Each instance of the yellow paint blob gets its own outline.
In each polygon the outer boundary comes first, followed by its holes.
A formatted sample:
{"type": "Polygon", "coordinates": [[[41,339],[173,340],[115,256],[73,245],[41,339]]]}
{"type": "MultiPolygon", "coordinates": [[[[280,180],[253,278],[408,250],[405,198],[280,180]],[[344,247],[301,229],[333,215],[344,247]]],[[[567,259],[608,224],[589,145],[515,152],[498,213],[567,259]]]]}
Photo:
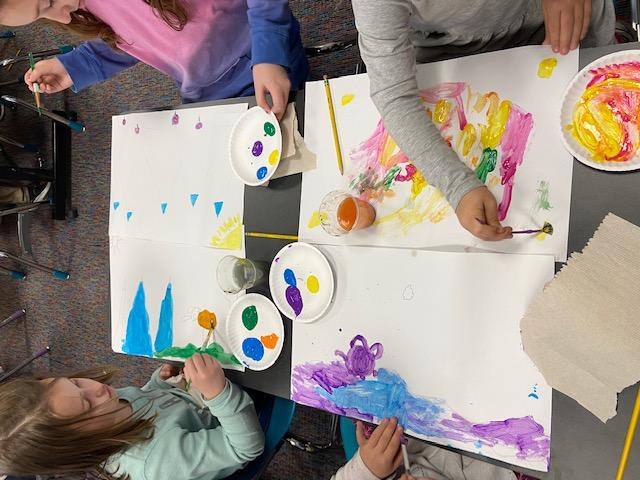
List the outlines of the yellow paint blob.
{"type": "Polygon", "coordinates": [[[497,110],[493,115],[488,115],[487,117],[488,125],[481,126],[481,141],[483,149],[488,148],[495,149],[500,142],[505,130],[507,120],[508,120],[510,112],[511,102],[507,100],[501,102],[497,110]]]}
{"type": "Polygon", "coordinates": [[[198,324],[203,328],[207,330],[216,328],[217,324],[217,319],[216,314],[205,309],[198,313],[197,320],[198,324]]]}
{"type": "Polygon", "coordinates": [[[539,232],[536,236],[535,238],[539,241],[544,241],[547,237],[549,235],[543,232],[539,232]]]}
{"type": "Polygon", "coordinates": [[[469,153],[472,148],[475,144],[477,139],[477,135],[476,130],[473,124],[468,123],[460,133],[459,139],[462,144],[462,154],[466,157],[469,153]]]}
{"type": "Polygon", "coordinates": [[[319,282],[316,276],[312,275],[310,275],[307,279],[307,288],[309,292],[314,294],[318,292],[320,288],[319,282]]]}
{"type": "Polygon", "coordinates": [[[486,114],[488,118],[493,116],[497,110],[499,105],[500,99],[496,92],[489,92],[481,96],[479,96],[474,106],[474,110],[478,113],[484,109],[488,101],[489,105],[486,114]]]}
{"type": "Polygon", "coordinates": [[[243,226],[239,215],[235,215],[221,225],[211,240],[210,245],[217,248],[226,249],[231,249],[236,250],[242,247],[243,226]]]}
{"type": "Polygon", "coordinates": [[[347,105],[353,101],[355,97],[355,95],[351,94],[346,94],[342,96],[341,101],[342,106],[346,106],[347,105]]]}
{"type": "Polygon", "coordinates": [[[551,58],[546,58],[542,60],[539,64],[537,73],[538,77],[545,79],[551,78],[552,74],[558,62],[556,58],[550,57],[551,58]]]}
{"type": "Polygon", "coordinates": [[[451,102],[445,99],[440,99],[435,105],[435,109],[433,115],[433,121],[437,123],[442,124],[446,123],[450,119],[451,111],[452,107],[451,102]]]}
{"type": "Polygon", "coordinates": [[[427,185],[427,182],[423,175],[418,171],[416,171],[411,179],[412,180],[411,193],[411,198],[414,199],[420,194],[427,185]]]}
{"type": "Polygon", "coordinates": [[[279,160],[280,153],[278,149],[274,149],[270,154],[268,158],[268,163],[273,166],[277,164],[279,160]]]}
{"type": "Polygon", "coordinates": [[[325,212],[314,211],[307,225],[308,228],[311,229],[315,228],[321,225],[322,222],[328,218],[328,214],[325,212]]]}

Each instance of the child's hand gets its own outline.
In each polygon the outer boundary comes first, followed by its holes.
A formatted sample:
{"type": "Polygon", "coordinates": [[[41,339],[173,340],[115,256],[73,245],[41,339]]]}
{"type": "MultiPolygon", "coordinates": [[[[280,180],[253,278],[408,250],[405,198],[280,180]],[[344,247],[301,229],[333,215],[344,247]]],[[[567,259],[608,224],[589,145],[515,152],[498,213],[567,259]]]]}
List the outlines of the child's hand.
{"type": "Polygon", "coordinates": [[[564,54],[577,48],[586,35],[588,31],[591,18],[591,0],[543,0],[542,4],[545,28],[545,39],[543,44],[551,46],[554,52],[564,54]]]}
{"type": "Polygon", "coordinates": [[[176,365],[168,363],[165,363],[161,368],[159,374],[159,378],[164,381],[171,377],[178,375],[180,372],[180,367],[176,365]]]}
{"type": "Polygon", "coordinates": [[[71,87],[73,85],[73,81],[63,65],[56,57],[51,59],[43,60],[36,63],[33,70],[28,70],[24,76],[24,81],[32,92],[33,90],[32,83],[38,83],[41,92],[49,94],[59,92],[71,87]]]}
{"type": "Polygon", "coordinates": [[[497,241],[512,238],[512,229],[509,227],[502,227],[498,219],[497,204],[495,198],[489,190],[485,187],[480,187],[472,190],[462,197],[458,205],[456,211],[460,224],[475,236],[486,241],[497,241]]]}
{"type": "Polygon", "coordinates": [[[358,421],[356,427],[356,435],[361,457],[366,466],[373,474],[379,478],[385,478],[392,474],[403,462],[401,447],[400,448],[403,429],[397,423],[397,419],[394,418],[390,419],[384,419],[371,435],[369,439],[365,439],[363,423],[358,421]]]}
{"type": "Polygon", "coordinates": [[[218,361],[209,355],[197,353],[185,361],[184,372],[185,378],[204,396],[205,400],[211,400],[221,393],[225,389],[226,380],[223,369],[218,361]]]}
{"type": "Polygon", "coordinates": [[[258,105],[268,112],[272,111],[280,121],[286,110],[291,85],[286,71],[282,66],[273,64],[262,63],[253,66],[253,74],[256,97],[258,105]],[[267,91],[272,96],[273,108],[268,104],[266,97],[267,91]]]}

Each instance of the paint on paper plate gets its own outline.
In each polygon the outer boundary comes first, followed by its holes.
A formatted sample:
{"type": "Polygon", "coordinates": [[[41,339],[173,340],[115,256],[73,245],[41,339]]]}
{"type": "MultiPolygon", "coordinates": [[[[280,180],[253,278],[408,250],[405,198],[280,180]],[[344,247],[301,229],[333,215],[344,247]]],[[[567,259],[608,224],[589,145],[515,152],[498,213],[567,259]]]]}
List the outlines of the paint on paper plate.
{"type": "MultiPolygon", "coordinates": [[[[495,189],[501,189],[497,192],[499,219],[504,221],[509,211],[518,168],[521,164],[533,129],[533,116],[507,99],[503,99],[495,92],[473,92],[468,84],[463,82],[445,83],[420,91],[419,95],[427,113],[444,139],[456,152],[462,161],[474,171],[479,179],[495,189]]],[[[427,222],[436,224],[454,213],[442,192],[429,184],[427,180],[399,149],[381,120],[370,136],[351,152],[347,172],[352,192],[375,206],[378,215],[375,222],[378,232],[390,236],[406,235],[417,225],[427,222]],[[387,207],[392,198],[395,207],[387,207]]],[[[308,223],[309,229],[320,225],[319,212],[314,212],[308,223]]]]}
{"type": "MultiPolygon", "coordinates": [[[[252,337],[245,338],[242,343],[242,350],[244,355],[254,361],[259,362],[264,358],[265,348],[271,350],[275,349],[280,338],[276,333],[270,333],[272,334],[260,336],[260,338],[252,337]]],[[[249,305],[243,309],[241,316],[242,318],[242,323],[247,331],[253,331],[259,323],[259,315],[258,310],[255,305],[249,305]]]]}
{"type": "Polygon", "coordinates": [[[226,249],[232,249],[234,250],[242,248],[242,242],[243,226],[239,215],[235,215],[223,223],[218,229],[216,233],[211,240],[210,245],[217,248],[226,249]]]}
{"type": "Polygon", "coordinates": [[[283,273],[284,281],[287,286],[285,292],[285,297],[287,302],[292,309],[296,317],[300,315],[303,309],[303,302],[300,290],[297,286],[297,282],[295,274],[293,270],[289,268],[286,268],[283,273]]]}
{"type": "Polygon", "coordinates": [[[383,356],[384,348],[379,342],[369,346],[367,340],[360,334],[352,339],[348,353],[336,351],[337,359],[330,362],[313,362],[294,366],[292,373],[292,400],[337,414],[361,419],[367,421],[378,421],[384,418],[395,417],[406,430],[444,443],[456,441],[473,446],[477,442],[482,442],[482,446],[508,449],[520,460],[548,460],[550,453],[550,439],[543,426],[537,423],[532,416],[502,419],[480,423],[465,418],[449,408],[443,399],[420,397],[412,394],[403,378],[395,372],[382,368],[376,370],[376,362],[383,356]]]}
{"type": "Polygon", "coordinates": [[[640,62],[632,61],[619,64],[614,64],[596,68],[589,71],[591,78],[573,110],[572,123],[566,127],[578,143],[586,149],[595,162],[627,162],[637,155],[640,139],[638,120],[640,113],[640,62]]]}

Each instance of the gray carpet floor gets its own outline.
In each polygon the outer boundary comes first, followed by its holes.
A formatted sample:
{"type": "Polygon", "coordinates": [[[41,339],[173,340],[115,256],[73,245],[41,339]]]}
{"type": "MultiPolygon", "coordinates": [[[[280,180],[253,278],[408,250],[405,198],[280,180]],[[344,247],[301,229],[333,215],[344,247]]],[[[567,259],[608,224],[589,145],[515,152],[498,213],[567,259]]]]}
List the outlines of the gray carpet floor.
{"type": "MultiPolygon", "coordinates": [[[[100,364],[116,365],[123,370],[118,385],[143,384],[157,364],[154,360],[114,354],[110,348],[108,221],[110,169],[110,117],[117,113],[178,104],[179,100],[175,87],[166,77],[141,64],[111,80],[77,94],[70,92],[48,96],[44,101],[48,109],[61,108],[76,111],[87,127],[87,133],[73,135],[72,174],[72,203],[78,214],[77,218],[64,221],[52,221],[49,211],[44,210],[33,215],[32,232],[35,257],[43,263],[71,273],[69,281],[56,281],[40,271],[28,270],[28,278],[22,283],[0,275],[0,321],[19,308],[27,309],[27,318],[0,329],[0,365],[8,369],[43,346],[51,345],[51,354],[33,363],[28,371],[73,370],[100,364]]],[[[301,23],[305,44],[316,44],[356,37],[350,4],[347,0],[291,0],[291,6],[301,23]]],[[[337,448],[311,455],[285,445],[262,478],[301,480],[329,478],[343,461],[342,450],[337,448]]],[[[0,58],[13,56],[19,47],[28,52],[74,42],[73,38],[58,28],[43,23],[16,29],[17,38],[0,41],[0,58]]],[[[50,159],[50,124],[23,109],[7,112],[0,124],[2,134],[40,145],[50,159]]],[[[357,47],[346,51],[311,59],[312,77],[318,78],[325,74],[336,76],[353,73],[358,57],[357,47]]],[[[291,431],[320,441],[328,436],[330,416],[316,410],[299,407],[291,431]]],[[[16,224],[5,220],[0,226],[0,249],[17,252],[16,224]]],[[[24,85],[5,88],[2,92],[32,101],[30,93],[24,85]]],[[[24,64],[0,72],[0,82],[22,75],[25,68],[24,64]]],[[[34,162],[8,147],[8,152],[26,166],[34,162]]],[[[5,259],[0,264],[10,266],[5,259]]]]}

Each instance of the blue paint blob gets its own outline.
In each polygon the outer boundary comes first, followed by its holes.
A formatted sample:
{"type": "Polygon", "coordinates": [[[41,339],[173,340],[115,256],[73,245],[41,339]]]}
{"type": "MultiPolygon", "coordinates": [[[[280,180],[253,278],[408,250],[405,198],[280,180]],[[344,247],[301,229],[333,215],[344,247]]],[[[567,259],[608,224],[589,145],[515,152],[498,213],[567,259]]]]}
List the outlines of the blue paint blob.
{"type": "Polygon", "coordinates": [[[137,355],[152,356],[153,352],[149,332],[149,317],[145,302],[145,292],[142,280],[139,284],[132,306],[130,310],[127,322],[126,334],[122,349],[125,353],[137,355]]]}
{"type": "Polygon", "coordinates": [[[166,288],[165,296],[161,303],[158,329],[154,344],[155,351],[161,351],[172,346],[173,340],[173,308],[172,285],[170,282],[166,288]]]}
{"type": "Polygon", "coordinates": [[[113,206],[114,210],[117,210],[120,205],[120,202],[119,201],[115,201],[114,203],[113,201],[113,206]]]}
{"type": "Polygon", "coordinates": [[[291,269],[287,268],[284,272],[284,279],[287,284],[296,287],[297,285],[297,281],[294,273],[291,269]]]}
{"type": "Polygon", "coordinates": [[[223,207],[223,203],[225,202],[219,201],[218,202],[214,202],[214,207],[217,218],[220,214],[223,207]]]}
{"type": "Polygon", "coordinates": [[[256,141],[253,146],[251,150],[253,156],[257,157],[261,155],[263,151],[263,146],[262,142],[258,141],[256,141]]]}
{"type": "Polygon", "coordinates": [[[190,201],[192,206],[195,206],[195,202],[196,203],[199,196],[199,194],[191,194],[190,197],[190,201]]]}
{"type": "Polygon", "coordinates": [[[539,399],[539,396],[535,393],[531,393],[528,396],[529,398],[533,398],[537,400],[539,399]]]}
{"type": "Polygon", "coordinates": [[[257,172],[257,178],[260,180],[266,177],[267,173],[267,168],[263,166],[264,167],[259,168],[257,172]]]}
{"type": "Polygon", "coordinates": [[[128,211],[126,214],[127,221],[129,221],[133,214],[133,212],[132,211],[128,211]]]}
{"type": "Polygon", "coordinates": [[[242,344],[242,349],[244,354],[249,358],[255,361],[260,361],[264,356],[264,348],[262,344],[258,338],[251,337],[244,340],[242,344]]]}
{"type": "Polygon", "coordinates": [[[165,215],[166,211],[168,204],[166,203],[161,203],[161,209],[163,215],[164,213],[165,215]]]}
{"type": "Polygon", "coordinates": [[[478,440],[474,443],[475,448],[481,449],[483,445],[482,441],[478,440]]]}

